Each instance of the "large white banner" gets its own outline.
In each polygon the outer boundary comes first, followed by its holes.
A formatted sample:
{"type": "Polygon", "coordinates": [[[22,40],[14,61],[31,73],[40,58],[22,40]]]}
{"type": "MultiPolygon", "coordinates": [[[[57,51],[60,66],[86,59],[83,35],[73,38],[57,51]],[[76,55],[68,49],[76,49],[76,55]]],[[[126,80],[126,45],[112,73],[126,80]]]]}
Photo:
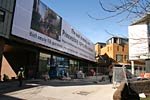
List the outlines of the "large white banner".
{"type": "Polygon", "coordinates": [[[95,61],[95,57],[94,44],[90,41],[84,36],[81,33],[74,29],[72,27],[53,11],[44,4],[39,0],[16,0],[16,4],[12,29],[12,35],[14,35],[18,37],[26,39],[33,42],[41,44],[45,46],[59,50],[73,55],[79,57],[92,61],[95,61]]]}
{"type": "Polygon", "coordinates": [[[148,35],[148,26],[145,24],[140,24],[138,25],[133,25],[128,27],[129,35],[129,59],[132,60],[143,59],[147,59],[148,56],[145,55],[147,55],[149,50],[148,35]]]}

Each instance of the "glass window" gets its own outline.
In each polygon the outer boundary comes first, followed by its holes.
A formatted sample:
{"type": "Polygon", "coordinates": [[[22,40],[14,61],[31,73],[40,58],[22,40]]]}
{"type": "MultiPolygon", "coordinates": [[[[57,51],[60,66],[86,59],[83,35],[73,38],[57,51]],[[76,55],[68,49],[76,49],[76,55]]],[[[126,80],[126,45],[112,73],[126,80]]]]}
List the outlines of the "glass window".
{"type": "Polygon", "coordinates": [[[127,44],[128,43],[128,39],[120,39],[121,45],[127,44]]]}
{"type": "Polygon", "coordinates": [[[124,51],[124,46],[122,46],[122,51],[124,51]]]}
{"type": "Polygon", "coordinates": [[[62,56],[57,56],[53,55],[52,57],[51,55],[51,59],[50,63],[52,67],[57,67],[55,66],[60,67],[68,67],[68,58],[60,57],[62,56]]]}
{"type": "Polygon", "coordinates": [[[74,74],[75,72],[79,70],[78,61],[76,60],[71,59],[69,60],[70,66],[69,68],[70,74],[74,74]]]}
{"type": "Polygon", "coordinates": [[[49,71],[50,69],[50,59],[51,55],[43,53],[40,53],[39,64],[39,71],[41,74],[45,74],[44,73],[49,71]]]}
{"type": "Polygon", "coordinates": [[[4,22],[5,14],[5,12],[1,10],[0,11],[0,22],[4,22]]]}
{"type": "Polygon", "coordinates": [[[109,47],[107,47],[107,52],[109,52],[109,47]]]}
{"type": "Polygon", "coordinates": [[[117,46],[117,51],[119,51],[119,46],[117,46]]]}
{"type": "Polygon", "coordinates": [[[125,60],[129,60],[129,56],[127,55],[125,55],[124,58],[125,60]]]}
{"type": "Polygon", "coordinates": [[[119,62],[123,62],[123,55],[116,55],[116,61],[119,62]]]}

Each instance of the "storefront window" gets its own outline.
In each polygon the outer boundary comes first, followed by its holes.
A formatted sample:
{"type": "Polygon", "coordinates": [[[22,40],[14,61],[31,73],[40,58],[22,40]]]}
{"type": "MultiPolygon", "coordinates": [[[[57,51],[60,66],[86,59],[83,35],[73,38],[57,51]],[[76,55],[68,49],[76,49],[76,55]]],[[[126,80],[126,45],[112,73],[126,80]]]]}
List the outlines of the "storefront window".
{"type": "Polygon", "coordinates": [[[80,69],[81,70],[85,73],[87,74],[88,72],[88,63],[84,61],[80,61],[79,63],[80,69]]]}
{"type": "Polygon", "coordinates": [[[50,61],[54,61],[52,62],[50,63],[55,67],[69,67],[68,64],[68,58],[61,57],[57,56],[54,56],[50,59],[54,59],[50,61]]]}
{"type": "Polygon", "coordinates": [[[46,74],[44,73],[49,72],[50,68],[50,61],[51,55],[43,53],[40,53],[39,64],[39,72],[42,74],[46,74]]]}
{"type": "Polygon", "coordinates": [[[70,65],[69,68],[70,74],[75,74],[77,70],[78,71],[79,70],[78,61],[71,59],[69,61],[70,65]]]}
{"type": "Polygon", "coordinates": [[[68,58],[60,56],[52,55],[51,56],[50,60],[51,58],[50,63],[50,69],[49,74],[51,78],[58,78],[60,75],[62,71],[67,72],[68,72],[69,62],[68,58]]]}

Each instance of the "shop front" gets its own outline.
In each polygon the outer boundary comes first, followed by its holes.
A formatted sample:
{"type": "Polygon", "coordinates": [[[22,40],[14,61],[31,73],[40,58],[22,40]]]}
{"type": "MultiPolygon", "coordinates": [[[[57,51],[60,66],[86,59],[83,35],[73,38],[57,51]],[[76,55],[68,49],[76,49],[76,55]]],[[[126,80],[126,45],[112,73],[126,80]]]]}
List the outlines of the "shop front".
{"type": "MultiPolygon", "coordinates": [[[[66,73],[70,75],[75,78],[75,74],[78,70],[82,70],[84,73],[88,73],[89,67],[88,69],[89,65],[91,67],[94,62],[95,64],[95,57],[94,44],[78,31],[76,30],[53,11],[45,4],[40,0],[32,0],[28,1],[24,0],[16,0],[14,1],[13,2],[14,6],[12,10],[11,9],[12,13],[12,19],[8,21],[11,24],[9,28],[10,31],[8,33],[6,37],[4,37],[4,42],[0,42],[0,53],[1,57],[0,58],[5,57],[7,61],[7,65],[8,65],[10,69],[14,70],[16,74],[19,68],[20,67],[24,67],[26,78],[29,79],[40,77],[44,74],[48,74],[51,78],[59,78],[60,74],[66,73]]],[[[7,20],[7,18],[4,19],[7,20]]],[[[6,0],[1,0],[4,1],[6,0]]]]}
{"type": "Polygon", "coordinates": [[[95,63],[91,64],[87,61],[85,61],[78,59],[73,58],[70,56],[64,56],[60,54],[50,54],[42,53],[41,51],[39,59],[39,74],[37,74],[41,76],[47,74],[49,75],[51,79],[59,79],[59,77],[63,74],[64,74],[68,73],[69,75],[69,77],[74,78],[76,78],[76,73],[80,70],[81,70],[85,73],[88,73],[89,72],[88,67],[91,67],[87,65],[92,65],[90,66],[95,65],[93,64],[95,63]]]}

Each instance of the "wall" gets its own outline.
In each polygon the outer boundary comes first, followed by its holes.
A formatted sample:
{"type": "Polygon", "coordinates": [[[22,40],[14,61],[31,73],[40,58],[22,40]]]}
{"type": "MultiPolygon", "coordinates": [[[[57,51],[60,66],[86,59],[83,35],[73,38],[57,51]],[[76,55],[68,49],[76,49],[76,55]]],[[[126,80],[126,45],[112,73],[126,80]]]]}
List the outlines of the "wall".
{"type": "Polygon", "coordinates": [[[131,60],[146,59],[147,59],[147,56],[146,56],[142,58],[140,57],[144,55],[145,55],[149,52],[148,37],[148,28],[147,24],[140,24],[136,25],[132,25],[128,27],[129,33],[128,31],[129,35],[129,59],[131,60]]]}
{"type": "Polygon", "coordinates": [[[15,2],[15,0],[0,0],[0,10],[2,14],[3,12],[4,16],[4,21],[2,22],[0,22],[0,36],[7,37],[8,39],[11,28],[11,22],[13,14],[13,10],[15,2]]]}
{"type": "MultiPolygon", "coordinates": [[[[101,49],[101,53],[102,55],[106,53],[110,58],[114,59],[116,61],[116,56],[118,53],[119,55],[123,55],[123,58],[124,58],[125,55],[128,55],[129,52],[128,52],[128,44],[124,45],[124,51],[122,51],[123,50],[123,46],[120,45],[115,43],[114,43],[105,46],[107,46],[101,49]],[[118,50],[117,49],[118,48],[118,50]],[[118,51],[118,50],[120,50],[118,51]]],[[[123,59],[123,63],[127,63],[127,60],[123,59]]]]}

